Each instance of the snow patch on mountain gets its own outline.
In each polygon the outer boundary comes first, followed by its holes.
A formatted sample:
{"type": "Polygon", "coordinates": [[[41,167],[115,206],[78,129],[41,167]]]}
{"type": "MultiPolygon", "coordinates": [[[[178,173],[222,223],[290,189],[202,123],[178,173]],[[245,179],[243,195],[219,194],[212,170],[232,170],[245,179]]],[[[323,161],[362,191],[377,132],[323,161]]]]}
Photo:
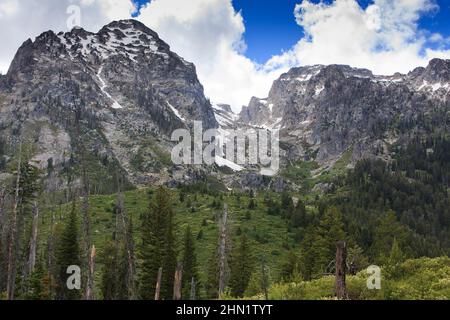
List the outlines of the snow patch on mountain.
{"type": "Polygon", "coordinates": [[[450,83],[444,83],[446,84],[440,83],[428,83],[425,79],[422,84],[418,89],[419,91],[422,90],[430,90],[434,92],[439,90],[443,89],[445,90],[450,88],[450,83]]]}
{"type": "Polygon", "coordinates": [[[225,104],[213,104],[212,107],[213,108],[216,120],[220,126],[220,127],[225,128],[230,128],[234,126],[237,119],[238,119],[238,115],[235,114],[232,110],[230,106],[225,104]]]}
{"type": "Polygon", "coordinates": [[[186,119],[182,117],[182,116],[178,110],[172,105],[167,101],[167,103],[171,110],[181,121],[186,122],[186,119]]]}
{"type": "Polygon", "coordinates": [[[113,101],[111,108],[116,109],[123,109],[123,106],[116,101],[106,90],[107,86],[106,82],[101,78],[101,74],[103,70],[103,67],[100,67],[97,73],[97,77],[100,83],[100,88],[103,93],[111,100],[113,101]]]}
{"type": "Polygon", "coordinates": [[[216,156],[215,159],[215,163],[220,167],[227,167],[237,172],[244,170],[244,167],[240,166],[235,163],[224,158],[219,156],[216,156]]]}
{"type": "Polygon", "coordinates": [[[64,33],[60,33],[57,35],[62,45],[65,46],[72,59],[79,58],[87,60],[94,55],[103,60],[105,60],[113,56],[120,55],[126,57],[137,64],[140,55],[159,55],[167,62],[170,56],[161,50],[158,45],[158,40],[151,35],[135,28],[130,24],[128,28],[126,23],[122,23],[121,27],[104,27],[97,35],[81,29],[75,29],[70,32],[64,33]]]}

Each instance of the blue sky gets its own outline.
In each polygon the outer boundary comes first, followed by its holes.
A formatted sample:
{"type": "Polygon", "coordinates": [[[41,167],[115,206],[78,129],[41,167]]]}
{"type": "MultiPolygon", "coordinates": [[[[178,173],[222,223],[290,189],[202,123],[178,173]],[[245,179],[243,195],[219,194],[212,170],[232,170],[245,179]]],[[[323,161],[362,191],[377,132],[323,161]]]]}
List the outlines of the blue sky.
{"type": "MultiPolygon", "coordinates": [[[[236,11],[240,11],[244,19],[246,31],[245,30],[244,39],[247,45],[246,56],[255,61],[262,64],[272,57],[290,49],[303,35],[303,29],[297,24],[293,13],[295,5],[302,0],[233,0],[233,5],[236,11]]],[[[450,37],[450,1],[446,0],[435,0],[439,7],[439,11],[426,13],[422,16],[419,23],[419,28],[428,30],[431,33],[440,33],[450,37]]],[[[373,2],[371,0],[357,0],[363,9],[373,2]]],[[[150,0],[134,0],[139,4],[145,4],[150,0]]],[[[435,48],[436,44],[430,43],[428,47],[435,48]]],[[[331,3],[333,0],[322,0],[326,3],[331,3]]],[[[321,0],[313,0],[314,3],[319,3],[321,0]]]]}

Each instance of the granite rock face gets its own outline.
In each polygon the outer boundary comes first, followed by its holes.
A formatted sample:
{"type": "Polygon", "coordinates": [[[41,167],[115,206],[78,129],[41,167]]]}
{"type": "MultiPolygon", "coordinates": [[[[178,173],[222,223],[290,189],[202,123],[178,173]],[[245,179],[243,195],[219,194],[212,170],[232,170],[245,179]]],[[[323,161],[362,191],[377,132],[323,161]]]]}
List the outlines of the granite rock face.
{"type": "Polygon", "coordinates": [[[77,184],[84,165],[89,168],[93,186],[113,185],[119,180],[135,185],[191,183],[212,174],[231,188],[263,188],[282,189],[290,183],[279,177],[269,179],[258,176],[258,166],[249,166],[241,173],[225,162],[210,166],[176,166],[171,162],[170,153],[174,144],[170,139],[172,132],[180,128],[191,129],[194,121],[202,121],[204,129],[218,128],[221,135],[226,130],[257,128],[280,131],[281,163],[285,166],[301,160],[317,162],[321,168],[331,167],[340,159],[346,158],[349,166],[361,159],[371,157],[390,159],[392,153],[390,146],[397,143],[406,144],[410,139],[427,134],[448,134],[450,94],[450,60],[433,59],[426,68],[417,68],[408,74],[385,76],[374,75],[371,71],[340,65],[321,65],[293,68],[274,82],[267,98],[252,98],[237,116],[226,103],[211,105],[197,76],[195,66],[179,56],[153,31],[135,20],[114,21],[95,33],[78,28],[66,33],[44,32],[33,41],[28,39],[19,49],[6,75],[0,76],[0,163],[11,161],[18,150],[19,141],[31,147],[31,160],[48,175],[47,190],[58,190],[71,183],[77,184]]]}
{"type": "Polygon", "coordinates": [[[363,158],[372,157],[389,158],[389,147],[392,143],[423,132],[433,130],[445,132],[445,120],[448,116],[450,97],[450,60],[435,59],[430,62],[427,68],[418,68],[406,75],[398,74],[391,76],[379,76],[366,69],[358,69],[340,65],[323,66],[319,65],[292,69],[274,82],[267,98],[261,99],[253,98],[248,106],[242,110],[238,121],[249,123],[257,127],[280,130],[285,163],[300,160],[314,160],[323,165],[331,164],[347,153],[353,163],[363,158]],[[425,118],[439,119],[439,114],[444,116],[433,129],[428,127],[425,118]]]}
{"type": "Polygon", "coordinates": [[[23,141],[36,142],[37,149],[33,157],[43,169],[52,161],[52,167],[62,169],[70,160],[80,163],[81,151],[92,156],[94,162],[107,171],[117,170],[134,184],[146,184],[159,179],[163,181],[167,180],[171,146],[170,136],[174,129],[191,127],[193,120],[203,121],[204,127],[214,128],[218,126],[212,107],[204,94],[203,88],[197,77],[195,66],[171,51],[169,46],[154,32],[141,23],[134,20],[124,20],[110,23],[94,34],[78,27],[67,33],[44,32],[33,41],[29,39],[20,47],[7,74],[0,79],[0,132],[10,149],[14,149],[20,137],[23,141]]]}

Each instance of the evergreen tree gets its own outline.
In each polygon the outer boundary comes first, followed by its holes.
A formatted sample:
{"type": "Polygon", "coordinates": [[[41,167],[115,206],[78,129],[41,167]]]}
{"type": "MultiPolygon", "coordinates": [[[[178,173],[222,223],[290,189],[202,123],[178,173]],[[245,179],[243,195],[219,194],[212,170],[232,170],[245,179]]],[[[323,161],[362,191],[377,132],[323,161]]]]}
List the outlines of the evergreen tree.
{"type": "Polygon", "coordinates": [[[268,271],[263,258],[261,262],[260,270],[253,272],[246,290],[244,295],[249,298],[258,296],[259,295],[263,295],[265,299],[267,299],[269,284],[269,280],[268,271]]]}
{"type": "Polygon", "coordinates": [[[311,280],[316,271],[316,267],[317,255],[315,246],[317,238],[316,229],[314,226],[310,226],[306,231],[304,238],[300,246],[299,269],[304,280],[311,280]]]}
{"type": "Polygon", "coordinates": [[[388,263],[389,261],[389,254],[393,248],[394,242],[397,242],[397,245],[403,244],[407,241],[408,237],[408,233],[404,226],[399,223],[396,216],[395,212],[389,210],[380,220],[375,230],[374,241],[371,249],[374,256],[378,258],[377,260],[383,264],[388,263]]]}
{"type": "Polygon", "coordinates": [[[262,281],[260,272],[254,272],[251,277],[249,281],[249,283],[245,291],[245,297],[250,297],[248,298],[254,297],[262,293],[263,290],[261,286],[262,281]]]}
{"type": "Polygon", "coordinates": [[[267,201],[266,205],[267,207],[267,214],[273,216],[279,216],[280,214],[280,209],[281,211],[280,205],[279,203],[269,198],[267,201]]]}
{"type": "Polygon", "coordinates": [[[103,253],[100,258],[103,265],[102,270],[102,274],[101,289],[104,300],[114,300],[117,298],[118,276],[117,277],[118,269],[118,264],[117,247],[113,241],[108,241],[104,247],[103,253]]]}
{"type": "Polygon", "coordinates": [[[349,245],[347,262],[349,267],[349,270],[348,270],[350,274],[355,275],[360,271],[368,267],[369,265],[369,261],[367,257],[365,256],[362,248],[356,244],[350,246],[349,245]]]}
{"type": "Polygon", "coordinates": [[[281,212],[284,219],[290,220],[292,216],[294,210],[294,206],[293,201],[291,195],[287,192],[283,192],[281,196],[281,212]]]}
{"type": "Polygon", "coordinates": [[[386,278],[390,278],[393,279],[398,278],[402,276],[401,265],[401,264],[405,259],[405,257],[402,251],[396,238],[394,238],[391,250],[389,256],[386,258],[385,267],[384,269],[386,274],[386,278]]]}
{"type": "Polygon", "coordinates": [[[167,217],[167,221],[165,239],[164,253],[162,266],[163,270],[163,273],[161,289],[161,298],[167,300],[173,299],[174,283],[174,278],[177,265],[177,255],[175,251],[175,242],[173,222],[173,214],[171,209],[167,217]]]}
{"type": "Polygon", "coordinates": [[[193,278],[196,285],[195,297],[198,297],[199,279],[197,269],[197,260],[195,246],[195,241],[189,225],[186,230],[184,239],[183,262],[183,290],[182,295],[185,300],[190,299],[191,291],[192,280],[193,278]]]}
{"type": "Polygon", "coordinates": [[[180,203],[183,203],[184,202],[186,197],[186,193],[183,191],[182,190],[179,194],[179,199],[180,203]]]}
{"type": "Polygon", "coordinates": [[[252,252],[247,236],[244,233],[241,237],[239,246],[236,248],[231,260],[231,268],[230,287],[232,296],[237,297],[242,297],[246,290],[253,272],[253,266],[254,264],[252,252]]]}
{"type": "Polygon", "coordinates": [[[208,299],[218,299],[219,275],[219,265],[218,252],[216,247],[214,245],[214,249],[212,254],[208,260],[207,267],[207,281],[205,284],[205,289],[208,299]]]}
{"type": "Polygon", "coordinates": [[[346,234],[344,230],[344,226],[341,213],[337,208],[332,207],[325,211],[325,213],[317,227],[311,227],[307,230],[304,238],[301,244],[300,268],[302,275],[306,280],[310,280],[314,276],[326,272],[329,265],[335,259],[336,247],[336,243],[342,240],[346,240],[346,234]]]}
{"type": "Polygon", "coordinates": [[[256,202],[254,198],[251,198],[248,205],[248,209],[251,210],[255,210],[257,206],[256,202]]]}
{"type": "Polygon", "coordinates": [[[325,213],[324,217],[320,220],[319,231],[321,236],[326,237],[329,243],[332,247],[335,251],[336,242],[346,238],[346,234],[344,230],[344,225],[342,215],[340,211],[335,207],[330,207],[325,213]]]}
{"type": "Polygon", "coordinates": [[[301,226],[307,225],[306,208],[303,202],[299,200],[299,201],[297,205],[293,211],[291,218],[291,223],[292,227],[297,228],[301,226]]]}
{"type": "Polygon", "coordinates": [[[38,262],[33,271],[30,275],[28,279],[28,286],[27,284],[28,291],[26,292],[25,299],[30,300],[41,300],[46,299],[45,286],[45,277],[46,275],[43,266],[42,262],[38,261],[38,262]]]}
{"type": "Polygon", "coordinates": [[[124,243],[117,240],[113,241],[108,241],[105,245],[101,259],[103,265],[101,287],[103,298],[105,300],[126,300],[130,299],[130,291],[127,284],[128,268],[128,254],[124,243]]]}
{"type": "Polygon", "coordinates": [[[298,271],[298,258],[293,251],[289,251],[289,252],[285,260],[282,264],[281,266],[281,270],[280,274],[283,281],[288,282],[292,280],[296,275],[298,271]]]}
{"type": "Polygon", "coordinates": [[[161,299],[172,299],[174,274],[176,267],[176,257],[174,247],[173,222],[173,214],[168,191],[163,188],[159,188],[154,194],[148,210],[142,217],[141,242],[141,248],[140,252],[141,262],[140,285],[140,295],[142,299],[149,300],[153,300],[155,295],[156,282],[159,268],[163,267],[163,279],[161,287],[161,299]]]}
{"type": "Polygon", "coordinates": [[[72,209],[67,219],[65,226],[58,243],[57,254],[58,276],[57,282],[58,282],[57,298],[64,300],[75,300],[80,298],[80,290],[69,290],[67,287],[67,279],[69,276],[67,272],[68,267],[74,265],[79,267],[81,262],[80,258],[79,237],[78,223],[75,203],[73,203],[72,209]]]}
{"type": "Polygon", "coordinates": [[[403,262],[405,258],[404,259],[404,255],[400,248],[399,244],[396,238],[394,238],[393,244],[390,253],[389,260],[389,264],[392,265],[397,265],[403,262]]]}

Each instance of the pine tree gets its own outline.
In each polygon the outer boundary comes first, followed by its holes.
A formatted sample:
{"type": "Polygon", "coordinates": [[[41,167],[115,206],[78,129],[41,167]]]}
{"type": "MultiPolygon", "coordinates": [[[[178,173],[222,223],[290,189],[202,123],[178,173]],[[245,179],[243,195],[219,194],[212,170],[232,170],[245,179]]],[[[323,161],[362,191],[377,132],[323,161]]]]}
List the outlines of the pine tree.
{"type": "Polygon", "coordinates": [[[246,290],[253,272],[253,266],[254,264],[253,257],[249,242],[246,235],[244,233],[241,237],[239,246],[235,250],[234,254],[232,256],[231,264],[231,268],[230,287],[232,296],[237,297],[242,297],[246,290]]]}
{"type": "Polygon", "coordinates": [[[311,280],[315,272],[316,268],[317,254],[315,248],[316,241],[318,237],[316,233],[316,229],[314,226],[310,226],[306,231],[304,238],[300,246],[299,265],[299,269],[304,280],[311,280]]]}
{"type": "Polygon", "coordinates": [[[261,285],[262,281],[260,272],[254,272],[251,277],[249,281],[249,283],[246,290],[245,291],[245,297],[250,297],[248,298],[254,297],[262,293],[262,289],[261,285]]]}
{"type": "Polygon", "coordinates": [[[350,246],[348,250],[348,258],[347,260],[349,268],[349,274],[354,275],[355,275],[360,271],[368,267],[369,265],[369,261],[367,257],[365,256],[362,248],[356,244],[351,246],[350,246]]]}
{"type": "Polygon", "coordinates": [[[128,253],[124,243],[115,239],[111,241],[108,241],[104,247],[101,259],[103,265],[101,287],[103,298],[105,300],[127,300],[132,299],[134,289],[129,287],[134,285],[129,283],[128,279],[129,275],[129,268],[128,253]]]}
{"type": "Polygon", "coordinates": [[[41,261],[38,261],[34,269],[31,273],[29,277],[27,286],[28,290],[25,296],[26,300],[42,300],[48,298],[46,297],[45,278],[46,274],[41,261]]]}
{"type": "Polygon", "coordinates": [[[262,258],[260,262],[259,270],[253,273],[250,279],[246,290],[244,296],[250,298],[254,297],[258,295],[263,295],[266,300],[268,300],[268,291],[270,283],[268,269],[266,265],[265,258],[262,258]]]}
{"type": "Polygon", "coordinates": [[[297,228],[301,226],[303,226],[307,224],[306,213],[306,208],[303,202],[299,201],[297,205],[293,211],[291,218],[291,223],[292,227],[297,228]]]}
{"type": "Polygon", "coordinates": [[[164,254],[162,266],[163,270],[163,273],[161,289],[161,298],[165,300],[169,300],[173,299],[174,283],[174,277],[177,265],[177,255],[175,251],[175,242],[173,222],[173,214],[171,209],[167,217],[167,221],[165,239],[164,254]]]}
{"type": "Polygon", "coordinates": [[[287,192],[283,192],[281,196],[281,209],[283,218],[290,220],[292,216],[292,214],[294,210],[294,206],[292,198],[287,192]]]}
{"type": "Polygon", "coordinates": [[[192,280],[193,278],[196,285],[195,296],[198,297],[199,279],[197,269],[197,260],[195,246],[195,241],[189,225],[186,229],[184,240],[183,261],[183,299],[188,300],[191,294],[191,288],[192,280]]]}
{"type": "Polygon", "coordinates": [[[153,300],[155,296],[155,291],[158,272],[159,268],[163,267],[163,280],[161,288],[161,299],[172,299],[173,281],[176,265],[176,257],[174,247],[173,222],[173,214],[168,191],[163,188],[159,188],[154,195],[147,212],[142,216],[141,243],[141,248],[140,252],[141,260],[140,287],[140,295],[142,299],[149,300],[153,300]]]}
{"type": "Polygon", "coordinates": [[[386,259],[384,271],[385,270],[386,279],[387,278],[396,278],[401,277],[402,273],[401,268],[401,263],[405,261],[405,256],[402,251],[396,238],[394,238],[391,250],[389,255],[386,259]]]}
{"type": "Polygon", "coordinates": [[[298,258],[293,251],[289,251],[289,252],[285,260],[281,266],[281,270],[280,274],[283,281],[287,282],[293,279],[293,277],[297,274],[298,270],[298,258]]]}
{"type": "Polygon", "coordinates": [[[336,245],[338,241],[346,240],[346,235],[344,231],[344,225],[342,220],[342,216],[339,210],[335,207],[331,207],[326,211],[324,216],[320,222],[317,233],[319,237],[316,241],[316,248],[318,254],[318,258],[316,268],[325,268],[335,257],[336,249],[336,245]]]}
{"type": "Polygon", "coordinates": [[[394,238],[394,239],[390,253],[389,260],[389,264],[392,265],[397,265],[403,262],[405,258],[403,253],[400,248],[399,244],[396,238],[394,238]]]}
{"type": "Polygon", "coordinates": [[[344,225],[340,211],[336,207],[332,207],[325,211],[325,213],[317,227],[311,227],[307,229],[305,236],[301,244],[300,269],[305,280],[309,280],[316,275],[319,275],[327,271],[327,268],[334,259],[336,250],[336,243],[339,241],[346,240],[346,234],[344,230],[344,225]]]}
{"type": "Polygon", "coordinates": [[[105,300],[115,300],[117,297],[118,275],[118,265],[117,249],[115,244],[113,241],[109,241],[105,244],[102,255],[100,256],[102,264],[103,264],[102,273],[101,289],[103,298],[105,300]]]}
{"type": "Polygon", "coordinates": [[[248,205],[248,209],[251,210],[255,210],[257,206],[254,198],[251,198],[248,205]]]}
{"type": "Polygon", "coordinates": [[[73,203],[72,209],[68,217],[63,231],[59,240],[57,251],[58,277],[58,287],[57,298],[64,300],[75,300],[80,298],[80,290],[69,290],[66,284],[68,276],[67,271],[68,267],[73,265],[80,266],[81,261],[80,256],[78,223],[77,214],[75,206],[75,203],[73,203]]]}
{"type": "Polygon", "coordinates": [[[374,236],[374,241],[371,250],[378,259],[377,260],[383,264],[388,263],[389,257],[388,255],[392,248],[393,248],[394,240],[398,243],[398,245],[405,243],[408,235],[405,227],[398,222],[395,212],[390,211],[382,217],[377,225],[374,236]]]}
{"type": "Polygon", "coordinates": [[[30,201],[35,198],[36,193],[39,189],[39,174],[37,168],[29,163],[30,154],[29,150],[22,150],[22,143],[20,141],[17,165],[15,169],[15,183],[13,193],[13,199],[12,210],[9,223],[9,231],[7,249],[7,264],[6,271],[7,277],[6,284],[7,298],[12,301],[15,296],[16,282],[16,278],[20,280],[26,280],[25,277],[18,278],[17,276],[24,273],[20,269],[24,264],[16,260],[19,258],[21,250],[21,237],[25,223],[24,218],[24,213],[28,208],[30,201]]]}
{"type": "Polygon", "coordinates": [[[208,299],[218,299],[219,275],[219,260],[217,247],[214,247],[212,254],[208,260],[207,267],[207,281],[205,284],[205,289],[208,299]]]}

